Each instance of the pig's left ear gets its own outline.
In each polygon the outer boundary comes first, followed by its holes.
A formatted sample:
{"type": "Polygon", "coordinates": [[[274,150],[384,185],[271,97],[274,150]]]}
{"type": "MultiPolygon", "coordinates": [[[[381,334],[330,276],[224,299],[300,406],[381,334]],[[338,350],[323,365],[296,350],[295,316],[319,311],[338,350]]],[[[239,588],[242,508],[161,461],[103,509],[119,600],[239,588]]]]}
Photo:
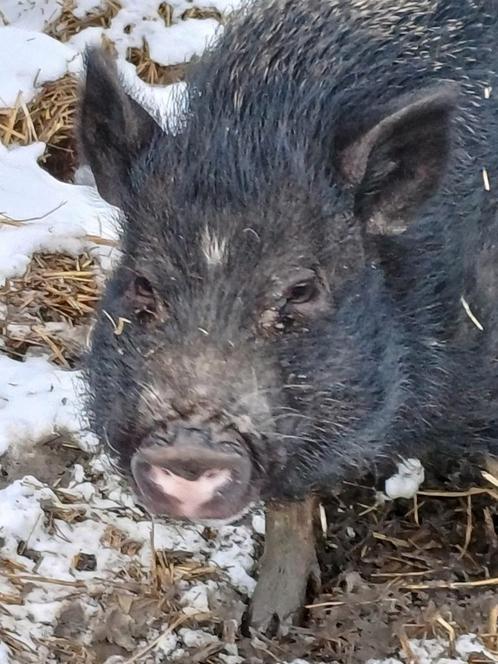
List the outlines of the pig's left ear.
{"type": "Polygon", "coordinates": [[[100,49],[92,49],[86,52],[86,75],[84,87],[81,94],[79,109],[79,142],[82,155],[92,170],[99,192],[103,198],[112,204],[120,206],[124,194],[129,187],[130,168],[140,153],[150,144],[158,126],[152,117],[133,99],[124,91],[118,76],[115,62],[100,49]]]}
{"type": "Polygon", "coordinates": [[[356,213],[367,225],[367,231],[371,233],[394,233],[403,231],[424,201],[436,191],[445,172],[450,149],[452,116],[457,103],[458,87],[456,83],[447,82],[436,87],[423,90],[415,96],[401,98],[385,112],[377,114],[374,123],[359,132],[351,126],[338,131],[335,148],[337,171],[346,183],[355,188],[356,213]]]}

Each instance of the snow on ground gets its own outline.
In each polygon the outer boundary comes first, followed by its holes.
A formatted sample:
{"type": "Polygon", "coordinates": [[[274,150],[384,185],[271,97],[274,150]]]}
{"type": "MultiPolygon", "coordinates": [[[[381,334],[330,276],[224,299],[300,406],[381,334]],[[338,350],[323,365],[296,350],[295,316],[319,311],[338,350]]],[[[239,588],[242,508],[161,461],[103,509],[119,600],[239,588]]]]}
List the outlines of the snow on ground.
{"type": "MultiPolygon", "coordinates": [[[[175,64],[190,60],[194,56],[200,55],[208,43],[212,43],[220,29],[218,21],[208,18],[200,21],[191,19],[176,21],[182,14],[193,6],[189,0],[174,0],[168,3],[173,11],[173,22],[165,34],[164,21],[159,12],[160,3],[155,0],[146,0],[139,3],[134,0],[125,0],[121,2],[122,8],[112,20],[109,27],[88,27],[70,39],[70,43],[80,51],[86,44],[91,44],[100,41],[102,34],[114,43],[119,54],[124,56],[128,47],[142,48],[145,39],[152,59],[162,65],[175,64]]],[[[204,8],[214,8],[226,14],[241,5],[241,0],[204,0],[198,4],[204,8]]],[[[82,17],[95,2],[91,1],[80,7],[78,14],[82,17]]]]}
{"type": "Polygon", "coordinates": [[[93,187],[64,183],[55,179],[38,165],[37,161],[43,154],[45,147],[44,143],[35,143],[28,146],[7,148],[0,144],[0,217],[18,223],[14,225],[5,224],[0,229],[0,286],[9,278],[23,274],[27,267],[34,252],[64,252],[77,255],[88,249],[106,268],[112,255],[111,249],[91,242],[87,236],[96,236],[110,240],[116,239],[119,212],[100,198],[93,187]]]}
{"type": "Polygon", "coordinates": [[[59,18],[62,11],[62,3],[58,0],[2,0],[0,7],[0,25],[14,25],[19,28],[24,28],[29,30],[40,31],[44,30],[49,24],[59,18]]]}
{"type": "Polygon", "coordinates": [[[2,378],[0,384],[0,455],[5,454],[11,445],[21,447],[34,444],[41,439],[45,439],[57,432],[64,432],[78,437],[80,445],[85,449],[92,448],[92,438],[86,431],[86,426],[81,411],[81,406],[77,396],[82,392],[80,372],[59,369],[45,358],[29,357],[22,363],[5,356],[0,355],[0,374],[2,378]]]}
{"type": "Polygon", "coordinates": [[[415,458],[412,458],[404,460],[397,464],[398,472],[386,480],[385,485],[385,494],[388,499],[395,499],[401,497],[407,499],[412,498],[415,496],[424,480],[425,472],[420,460],[415,458]]]}
{"type": "Polygon", "coordinates": [[[26,103],[31,100],[35,93],[44,83],[58,79],[68,72],[78,72],[82,65],[82,60],[77,51],[46,35],[29,30],[9,26],[0,28],[0,107],[14,107],[21,92],[21,100],[26,103]]]}
{"type": "MultiPolygon", "coordinates": [[[[265,531],[262,512],[256,512],[250,525],[225,526],[206,539],[203,527],[165,522],[151,523],[113,473],[85,424],[80,372],[59,369],[43,357],[29,356],[21,363],[0,354],[0,466],[0,470],[19,475],[0,491],[0,653],[0,664],[16,661],[11,644],[17,639],[33,662],[58,662],[49,644],[73,623],[84,625],[83,642],[104,626],[116,646],[130,653],[134,647],[126,633],[133,628],[143,646],[157,639],[148,661],[171,661],[187,654],[189,648],[208,646],[219,638],[207,630],[184,627],[161,634],[153,620],[144,626],[131,609],[137,599],[131,592],[131,578],[146,595],[155,576],[153,551],[186,556],[190,568],[205,569],[198,582],[194,574],[181,574],[182,565],[176,568],[174,600],[185,617],[225,606],[228,616],[240,620],[245,601],[254,588],[255,546],[253,533],[265,531]],[[68,453],[80,447],[87,461],[75,462],[63,485],[54,485],[59,456],[50,457],[47,441],[59,435],[68,453]],[[125,588],[128,595],[117,595],[118,614],[106,613],[97,598],[125,588]]],[[[183,12],[193,6],[188,0],[173,0],[173,24],[166,28],[156,0],[125,0],[108,28],[85,28],[65,45],[39,32],[59,16],[62,4],[57,0],[3,0],[0,11],[0,43],[0,107],[29,102],[43,83],[81,70],[81,49],[101,39],[102,33],[115,42],[121,57],[129,46],[141,47],[146,38],[153,59],[164,65],[179,63],[201,53],[222,29],[214,19],[179,21],[183,12]]],[[[58,182],[37,164],[45,145],[39,143],[7,149],[0,144],[0,283],[24,272],[34,252],[45,251],[77,254],[85,250],[96,256],[103,272],[111,266],[115,250],[93,242],[91,235],[115,240],[118,212],[100,199],[85,172],[78,173],[78,185],[58,182]]],[[[121,58],[120,69],[133,94],[163,121],[185,92],[182,83],[167,89],[151,88],[139,80],[132,66],[121,58]]],[[[455,664],[468,661],[468,653],[483,650],[471,634],[456,641],[455,659],[445,658],[446,644],[435,641],[411,642],[421,664],[455,664]]],[[[240,0],[203,0],[202,5],[226,12],[240,4],[240,0]]],[[[228,644],[218,656],[226,664],[241,664],[235,644],[228,644]]],[[[100,4],[94,0],[79,0],[76,11],[82,18],[100,4]]],[[[382,664],[399,664],[399,659],[389,659],[382,664]]]]}
{"type": "MultiPolygon", "coordinates": [[[[105,485],[89,481],[82,466],[75,464],[67,490],[54,491],[30,475],[14,482],[0,492],[0,536],[5,542],[1,555],[23,572],[18,578],[0,575],[0,596],[10,599],[7,615],[2,615],[0,622],[1,628],[21,640],[28,649],[36,649],[37,640],[49,639],[60,624],[75,587],[84,588],[82,601],[89,626],[88,637],[95,631],[97,623],[105,623],[108,618],[95,598],[99,586],[125,576],[132,560],[146,581],[153,569],[152,540],[156,551],[189,553],[200,566],[209,566],[217,579],[199,582],[179,581],[177,592],[177,600],[185,616],[207,613],[215,602],[220,603],[227,597],[244,597],[253,589],[254,581],[249,574],[253,566],[253,540],[248,526],[224,526],[213,540],[206,540],[202,535],[203,528],[195,525],[180,527],[174,524],[157,523],[153,526],[133,504],[132,497],[110,479],[105,485]],[[13,601],[19,593],[16,583],[25,576],[34,582],[21,604],[13,601]],[[95,557],[95,564],[89,569],[78,569],[76,561],[83,555],[95,557]],[[120,543],[133,542],[133,556],[122,546],[121,551],[110,543],[117,532],[120,543]],[[64,513],[79,510],[79,520],[69,523],[64,517],[64,513]],[[51,510],[61,515],[47,523],[46,514],[51,510]],[[55,581],[44,586],[43,578],[55,581]],[[29,548],[29,558],[25,553],[29,548]]],[[[184,654],[184,649],[219,639],[208,632],[187,629],[168,641],[168,653],[165,644],[159,650],[156,661],[169,654],[184,654]]],[[[99,471],[103,460],[97,456],[92,463],[94,471],[99,471]]],[[[126,635],[121,635],[118,645],[127,647],[126,635]]],[[[143,594],[149,590],[144,582],[143,594]]]]}
{"type": "MultiPolygon", "coordinates": [[[[158,17],[153,20],[140,21],[128,35],[122,31],[133,20],[138,11],[134,10],[129,18],[123,11],[118,13],[110,28],[88,27],[70,39],[69,43],[77,50],[83,50],[86,46],[100,43],[102,36],[109,38],[115,43],[119,54],[124,55],[128,47],[142,48],[144,38],[147,41],[151,58],[162,65],[169,65],[188,61],[194,56],[200,55],[208,44],[214,40],[219,28],[219,22],[213,19],[196,20],[190,19],[174,24],[168,28],[168,40],[163,39],[164,33],[164,23],[158,17]]],[[[136,2],[135,7],[141,11],[139,6],[136,2]]]]}

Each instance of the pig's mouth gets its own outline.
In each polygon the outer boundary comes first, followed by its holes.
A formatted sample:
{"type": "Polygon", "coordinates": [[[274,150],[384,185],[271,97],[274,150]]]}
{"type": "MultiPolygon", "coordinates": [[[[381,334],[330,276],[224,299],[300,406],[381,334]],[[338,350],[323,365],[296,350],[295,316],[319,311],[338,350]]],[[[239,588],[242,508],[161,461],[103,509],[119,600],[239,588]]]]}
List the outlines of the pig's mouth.
{"type": "Polygon", "coordinates": [[[223,452],[216,449],[199,449],[193,445],[185,445],[180,448],[144,443],[135,453],[131,461],[131,469],[137,495],[144,507],[153,514],[161,515],[198,522],[215,521],[234,521],[247,511],[252,503],[258,500],[260,490],[259,483],[254,476],[254,466],[248,449],[244,445],[223,446],[223,452]]]}

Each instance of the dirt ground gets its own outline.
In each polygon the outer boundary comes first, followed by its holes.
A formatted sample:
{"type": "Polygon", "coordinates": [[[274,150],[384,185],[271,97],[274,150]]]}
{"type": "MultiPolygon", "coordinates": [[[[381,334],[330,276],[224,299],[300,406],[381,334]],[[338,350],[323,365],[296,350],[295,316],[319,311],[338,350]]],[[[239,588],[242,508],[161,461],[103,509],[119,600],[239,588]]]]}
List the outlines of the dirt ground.
{"type": "MultiPolygon", "coordinates": [[[[460,633],[479,633],[491,652],[497,652],[496,620],[498,609],[498,552],[496,487],[483,481],[482,486],[466,483],[457,484],[454,476],[451,482],[430,479],[415,500],[378,504],[373,486],[345,483],[336,496],[322,497],[327,523],[321,523],[318,548],[323,585],[321,594],[309,603],[306,625],[291,631],[285,640],[267,642],[268,655],[254,661],[273,662],[278,658],[300,657],[327,662],[356,663],[395,655],[401,651],[408,662],[417,662],[408,639],[442,637],[450,643],[446,657],[453,656],[452,645],[460,633]]],[[[477,653],[468,660],[475,663],[491,661],[477,653]]]]}

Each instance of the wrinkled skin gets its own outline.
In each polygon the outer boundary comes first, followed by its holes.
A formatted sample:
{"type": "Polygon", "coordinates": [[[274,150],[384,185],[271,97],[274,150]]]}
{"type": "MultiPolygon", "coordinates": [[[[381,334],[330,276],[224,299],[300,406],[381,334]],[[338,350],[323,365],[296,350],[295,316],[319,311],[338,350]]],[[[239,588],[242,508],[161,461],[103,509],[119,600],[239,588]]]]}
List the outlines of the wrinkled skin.
{"type": "Polygon", "coordinates": [[[89,53],[80,116],[81,152],[91,166],[101,195],[124,210],[121,261],[109,279],[94,332],[88,366],[89,406],[93,427],[133,482],[142,502],[155,512],[195,520],[236,518],[255,499],[294,499],[407,455],[423,458],[429,449],[448,455],[497,451],[497,256],[496,188],[485,191],[481,174],[484,166],[491,182],[498,182],[497,11],[495,3],[452,0],[402,8],[392,0],[365,2],[271,0],[234,19],[219,42],[189,73],[189,100],[178,132],[163,131],[120,86],[112,63],[99,52],[89,53]],[[485,329],[480,331],[462,308],[462,296],[485,329]],[[484,85],[493,85],[495,98],[484,99],[484,85]]]}

